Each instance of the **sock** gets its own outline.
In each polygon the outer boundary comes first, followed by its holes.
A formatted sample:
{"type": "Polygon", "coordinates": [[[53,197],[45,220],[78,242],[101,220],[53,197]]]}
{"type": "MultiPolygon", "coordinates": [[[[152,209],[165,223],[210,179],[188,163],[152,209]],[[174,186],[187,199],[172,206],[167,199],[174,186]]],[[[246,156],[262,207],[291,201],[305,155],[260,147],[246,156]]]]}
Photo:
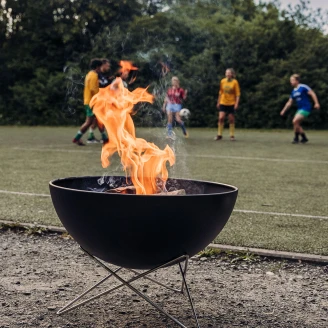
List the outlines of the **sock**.
{"type": "Polygon", "coordinates": [[[170,134],[172,131],[172,124],[170,123],[167,124],[168,133],[170,134]]]}
{"type": "Polygon", "coordinates": [[[83,134],[80,130],[79,130],[76,135],[74,139],[77,140],[81,139],[81,138],[83,134]]]}
{"type": "Polygon", "coordinates": [[[103,140],[107,140],[108,138],[105,132],[102,132],[101,135],[103,140]]]}
{"type": "Polygon", "coordinates": [[[235,124],[233,123],[234,124],[229,124],[230,137],[234,137],[235,128],[235,124]]]}
{"type": "Polygon", "coordinates": [[[223,131],[224,127],[224,124],[219,123],[218,128],[218,135],[221,136],[222,136],[223,131]]]}
{"type": "Polygon", "coordinates": [[[94,137],[93,127],[92,129],[90,126],[89,133],[89,139],[93,139],[94,137]]]}
{"type": "Polygon", "coordinates": [[[295,132],[295,141],[298,141],[299,139],[300,132],[299,134],[299,132],[295,132]]]}
{"type": "Polygon", "coordinates": [[[186,129],[184,123],[185,122],[181,122],[180,126],[182,130],[184,135],[186,135],[187,134],[186,129]]]}
{"type": "Polygon", "coordinates": [[[307,140],[307,138],[305,134],[306,133],[301,133],[302,138],[303,140],[307,140]]]}

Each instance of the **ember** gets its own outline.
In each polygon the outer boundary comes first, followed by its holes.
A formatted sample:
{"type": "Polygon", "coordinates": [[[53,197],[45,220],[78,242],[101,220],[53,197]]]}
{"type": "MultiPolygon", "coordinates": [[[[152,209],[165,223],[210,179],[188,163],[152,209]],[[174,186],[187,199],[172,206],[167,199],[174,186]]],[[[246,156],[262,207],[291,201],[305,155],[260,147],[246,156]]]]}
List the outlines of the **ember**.
{"type": "MultiPolygon", "coordinates": [[[[128,186],[126,187],[120,187],[112,189],[106,190],[107,193],[122,194],[136,194],[136,188],[133,186],[128,186]]],[[[163,191],[159,193],[155,194],[156,195],[170,195],[174,196],[175,195],[186,195],[186,191],[183,189],[179,189],[181,190],[169,191],[163,191]]]]}
{"type": "MultiPolygon", "coordinates": [[[[105,126],[108,133],[109,142],[103,145],[101,157],[102,165],[105,168],[110,165],[110,158],[116,151],[121,158],[121,162],[126,175],[130,177],[135,188],[136,194],[153,194],[166,192],[165,184],[168,177],[167,162],[172,166],[175,162],[175,156],[172,149],[167,145],[164,150],[159,149],[156,145],[140,138],[136,138],[135,127],[131,115],[134,105],[140,102],[147,102],[152,103],[154,97],[143,88],[138,88],[131,92],[124,86],[122,78],[117,78],[112,85],[101,89],[92,99],[90,105],[99,122],[105,126]],[[159,179],[162,183],[157,183],[159,179]]],[[[121,61],[120,65],[122,66],[121,72],[138,69],[129,62],[125,62],[121,61]]]]}

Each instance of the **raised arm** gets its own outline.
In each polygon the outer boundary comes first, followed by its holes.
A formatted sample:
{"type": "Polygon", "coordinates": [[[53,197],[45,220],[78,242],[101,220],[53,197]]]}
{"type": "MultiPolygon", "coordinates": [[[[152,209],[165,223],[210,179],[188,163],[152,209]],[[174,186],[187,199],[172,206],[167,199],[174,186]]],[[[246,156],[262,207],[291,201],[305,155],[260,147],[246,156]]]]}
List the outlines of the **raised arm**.
{"type": "Polygon", "coordinates": [[[284,115],[287,110],[291,107],[293,102],[292,98],[289,98],[288,102],[286,104],[280,114],[282,116],[284,115]]]}
{"type": "Polygon", "coordinates": [[[316,109],[320,109],[320,104],[319,104],[317,96],[313,90],[309,90],[308,93],[309,97],[310,95],[314,102],[314,108],[316,109]]]}

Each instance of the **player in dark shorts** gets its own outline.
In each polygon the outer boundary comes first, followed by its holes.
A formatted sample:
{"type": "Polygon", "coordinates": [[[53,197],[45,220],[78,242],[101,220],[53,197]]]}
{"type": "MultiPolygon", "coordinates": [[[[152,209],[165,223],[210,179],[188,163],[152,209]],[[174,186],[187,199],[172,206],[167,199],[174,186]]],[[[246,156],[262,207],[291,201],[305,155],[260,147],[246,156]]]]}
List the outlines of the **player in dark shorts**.
{"type": "MultiPolygon", "coordinates": [[[[88,129],[94,121],[95,116],[92,111],[92,108],[90,108],[89,104],[93,96],[98,93],[99,89],[99,84],[98,73],[100,72],[100,68],[103,62],[99,59],[92,59],[90,65],[91,69],[85,78],[84,89],[84,105],[86,113],[86,120],[84,124],[80,128],[73,140],[73,144],[74,143],[79,146],[86,146],[81,140],[83,135],[88,129]]],[[[100,128],[102,136],[103,142],[107,142],[108,138],[105,132],[104,133],[104,128],[100,128]]]]}
{"type": "MultiPolygon", "coordinates": [[[[99,59],[103,62],[98,73],[98,76],[99,88],[104,88],[110,84],[111,83],[111,79],[109,75],[110,67],[110,63],[108,59],[107,58],[106,58],[99,59]]],[[[94,132],[98,126],[99,129],[99,125],[99,124],[96,117],[94,116],[93,122],[89,130],[89,138],[87,139],[87,143],[98,143],[103,142],[103,140],[99,140],[94,136],[94,132]]],[[[101,124],[99,130],[100,132],[103,130],[103,126],[101,124]]]]}
{"type": "Polygon", "coordinates": [[[300,84],[300,75],[296,74],[291,76],[290,81],[291,84],[294,88],[292,92],[288,101],[283,109],[280,113],[282,117],[291,106],[294,100],[296,101],[298,109],[294,117],[293,122],[295,136],[292,142],[294,144],[298,144],[300,141],[303,145],[308,142],[306,135],[301,125],[304,119],[310,115],[312,108],[311,97],[314,103],[314,108],[320,110],[320,105],[318,99],[314,91],[310,87],[305,84],[300,84]],[[299,136],[303,137],[299,142],[299,136]]]}
{"type": "Polygon", "coordinates": [[[235,71],[231,68],[227,69],[225,74],[226,78],[222,79],[220,83],[220,87],[218,99],[217,104],[217,109],[219,110],[218,131],[218,135],[213,140],[221,140],[224,127],[224,123],[226,115],[228,115],[229,122],[230,138],[231,142],[235,140],[234,132],[235,128],[235,111],[238,109],[240,96],[240,89],[238,81],[235,78],[235,71]]]}

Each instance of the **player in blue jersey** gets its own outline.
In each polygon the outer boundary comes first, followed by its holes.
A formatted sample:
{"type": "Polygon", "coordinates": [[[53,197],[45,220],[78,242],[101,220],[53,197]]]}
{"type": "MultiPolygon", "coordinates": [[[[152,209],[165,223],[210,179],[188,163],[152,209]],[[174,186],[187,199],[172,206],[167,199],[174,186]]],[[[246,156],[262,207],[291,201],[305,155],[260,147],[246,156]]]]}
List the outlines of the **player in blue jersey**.
{"type": "Polygon", "coordinates": [[[304,144],[308,142],[308,140],[301,125],[302,121],[309,116],[312,110],[312,106],[311,97],[313,101],[315,109],[320,109],[320,105],[317,97],[313,90],[309,86],[300,83],[300,75],[296,74],[291,76],[290,81],[291,84],[294,88],[291,94],[290,98],[281,112],[281,116],[283,116],[287,110],[291,107],[294,100],[296,101],[298,109],[294,117],[293,121],[295,136],[292,144],[299,144],[299,136],[303,137],[300,142],[304,144]]]}

